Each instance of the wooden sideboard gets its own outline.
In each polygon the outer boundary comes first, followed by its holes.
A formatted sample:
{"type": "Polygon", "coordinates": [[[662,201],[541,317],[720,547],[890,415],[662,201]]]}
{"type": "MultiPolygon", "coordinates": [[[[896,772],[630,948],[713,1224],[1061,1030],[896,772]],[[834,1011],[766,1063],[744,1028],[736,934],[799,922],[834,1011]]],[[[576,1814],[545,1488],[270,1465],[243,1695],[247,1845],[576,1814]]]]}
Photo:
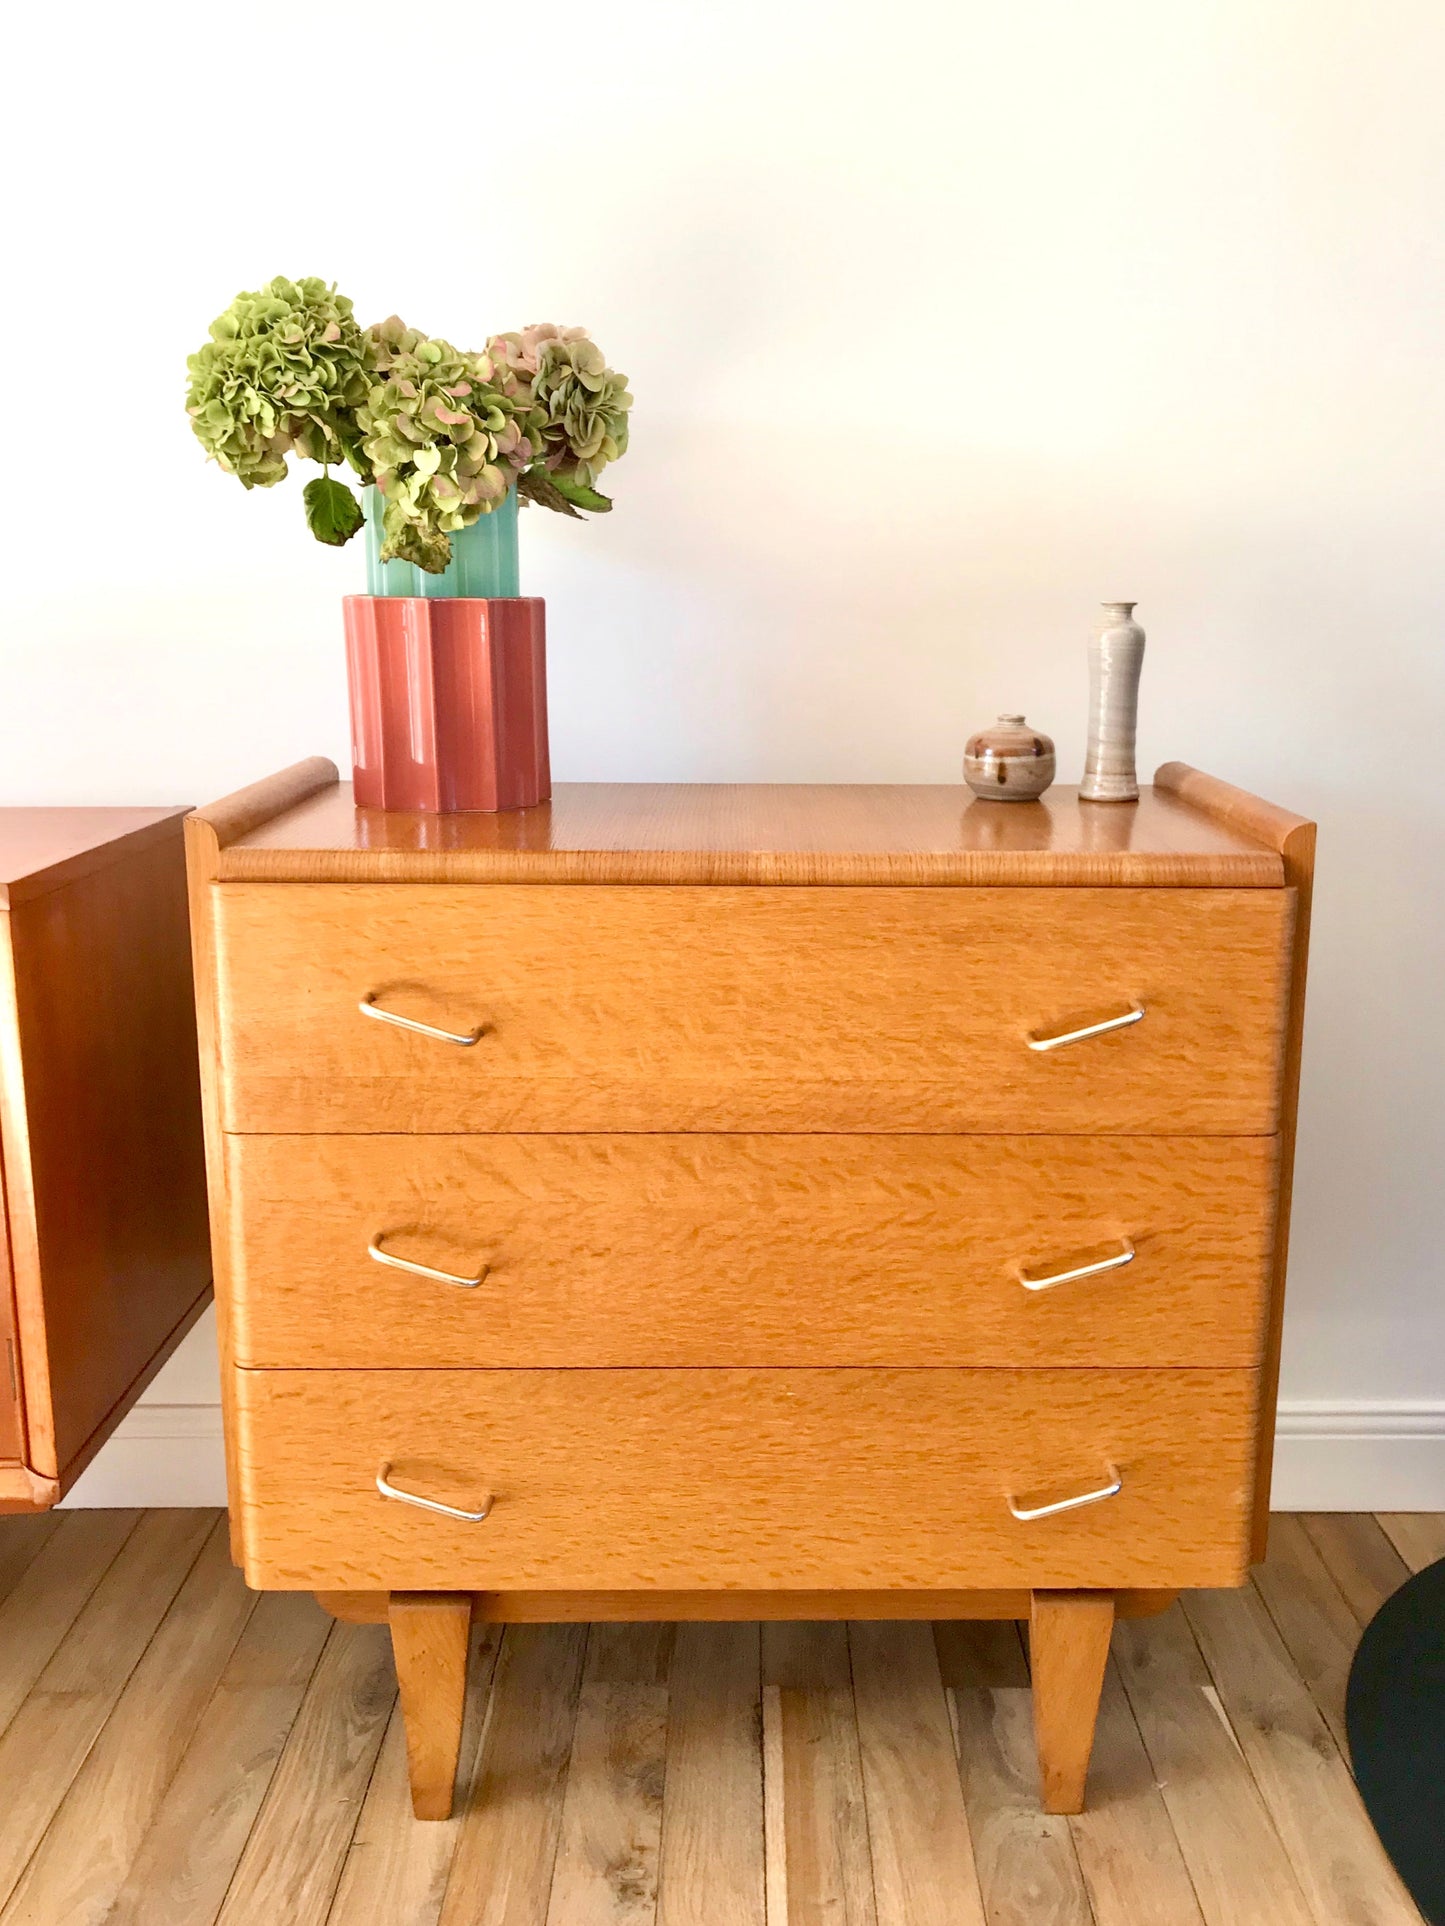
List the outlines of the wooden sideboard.
{"type": "Polygon", "coordinates": [[[1175,763],[1133,804],[977,802],[960,788],[560,785],[550,805],[505,815],[436,817],[356,810],[330,763],[314,760],[194,815],[188,831],[235,1546],[252,1585],[314,1589],[338,1616],[391,1622],[419,1816],[450,1811],[472,1618],[1029,1617],[1044,1804],[1079,1809],[1113,1617],[1163,1609],[1180,1587],[1241,1583],[1265,1531],[1314,838],[1306,822],[1175,763]]]}
{"type": "Polygon", "coordinates": [[[186,897],[182,810],[128,808],[0,808],[0,1512],[43,1509],[68,1488],[210,1298],[210,1271],[199,1081],[186,897]]]}

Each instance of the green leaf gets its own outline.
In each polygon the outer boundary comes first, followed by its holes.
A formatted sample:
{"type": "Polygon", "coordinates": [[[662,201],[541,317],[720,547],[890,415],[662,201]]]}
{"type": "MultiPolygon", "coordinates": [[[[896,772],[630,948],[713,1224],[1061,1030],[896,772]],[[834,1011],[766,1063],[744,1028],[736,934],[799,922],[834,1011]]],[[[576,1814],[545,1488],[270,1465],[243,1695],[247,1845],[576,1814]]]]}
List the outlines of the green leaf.
{"type": "Polygon", "coordinates": [[[523,471],[518,481],[518,492],[521,497],[533,501],[542,506],[576,519],[582,519],[578,512],[561,494],[542,468],[529,468],[523,471]]]}
{"type": "Polygon", "coordinates": [[[308,525],[316,539],[330,546],[343,546],[363,526],[364,517],[362,509],[349,487],[325,475],[307,483],[302,493],[308,525]]]}
{"type": "Polygon", "coordinates": [[[609,512],[613,505],[612,500],[593,489],[573,480],[565,478],[558,473],[549,475],[549,480],[561,496],[576,507],[596,513],[609,512]]]}

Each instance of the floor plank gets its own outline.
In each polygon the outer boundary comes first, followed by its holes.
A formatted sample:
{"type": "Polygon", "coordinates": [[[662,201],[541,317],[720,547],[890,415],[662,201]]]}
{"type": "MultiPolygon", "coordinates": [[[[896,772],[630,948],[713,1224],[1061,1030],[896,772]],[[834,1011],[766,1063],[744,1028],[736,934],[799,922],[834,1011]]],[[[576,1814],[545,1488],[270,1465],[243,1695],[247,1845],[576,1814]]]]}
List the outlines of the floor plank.
{"type": "Polygon", "coordinates": [[[498,1626],[476,1626],[472,1629],[467,1703],[458,1768],[456,1812],[448,1821],[416,1823],[412,1817],[404,1720],[399,1702],[394,1707],[348,1852],[327,1926],[437,1926],[461,1830],[461,1817],[470,1797],[501,1638],[498,1626]]]}
{"type": "Polygon", "coordinates": [[[1114,1660],[1105,1673],[1085,1810],[1068,1822],[1097,1926],[1201,1926],[1202,1917],[1195,1891],[1114,1660]]]}
{"type": "Polygon", "coordinates": [[[1429,1513],[1409,1513],[1405,1514],[1377,1514],[1377,1521],[1398,1554],[1413,1573],[1445,1558],[1445,1516],[1429,1513]]]}
{"type": "Polygon", "coordinates": [[[1445,1517],[1430,1515],[1276,1517],[1269,1560],[1239,1592],[1195,1594],[1162,1618],[1121,1623],[1105,1683],[1085,1813],[1062,1820],[1039,1812],[1025,1643],[1016,1624],[562,1625],[476,1628],[455,1821],[413,1822],[386,1627],[334,1626],[308,1595],[249,1595],[228,1565],[216,1514],[72,1513],[0,1523],[0,1926],[754,1926],[1228,1926],[1421,1926],[1370,1832],[1344,1764],[1344,1685],[1361,1626],[1408,1573],[1445,1555],[1445,1517]]]}
{"type": "Polygon", "coordinates": [[[763,1926],[765,1916],[760,1631],[756,1624],[681,1624],[677,1630],[670,1689],[665,1800],[661,1844],[658,1926],[763,1926]]]}
{"type": "MultiPolygon", "coordinates": [[[[143,1841],[104,1926],[211,1926],[217,1917],[330,1630],[331,1621],[309,1594],[269,1593],[261,1596],[204,1712],[153,1823],[143,1841]]],[[[297,1814],[298,1824],[310,1824],[310,1814],[297,1814]]]]}
{"type": "Polygon", "coordinates": [[[1407,1577],[1410,1570],[1372,1514],[1323,1513],[1301,1515],[1302,1524],[1359,1624],[1364,1626],[1407,1577]]]}
{"type": "Polygon", "coordinates": [[[762,1629],[762,1671],[764,1691],[765,1771],[770,1768],[777,1782],[770,1788],[772,1823],[766,1830],[766,1849],[773,1861],[768,1926],[830,1926],[877,1926],[871,1861],[846,1625],[799,1622],[767,1624],[762,1629]]]}
{"type": "Polygon", "coordinates": [[[1030,1688],[1014,1686],[992,1689],[973,1687],[952,1690],[958,1754],[978,1881],[989,1926],[1090,1926],[1092,1914],[1067,1818],[1046,1813],[1040,1808],[1038,1763],[1034,1739],[1030,1688]]]}
{"type": "Polygon", "coordinates": [[[1262,1599],[1250,1587],[1234,1591],[1212,1591],[1186,1595],[1185,1610],[1234,1731],[1292,1863],[1295,1875],[1317,1920],[1348,1920],[1352,1926],[1417,1926],[1417,1911],[1404,1893],[1364,1811],[1348,1771],[1320,1713],[1293,1665],[1262,1599]]]}
{"type": "Polygon", "coordinates": [[[1030,1681],[1022,1624],[1012,1621],[941,1621],[934,1624],[934,1643],[943,1685],[956,1691],[975,1688],[986,1690],[1027,1687],[1030,1681]]]}
{"type": "Polygon", "coordinates": [[[139,1522],[140,1512],[116,1510],[65,1514],[60,1525],[16,1579],[0,1610],[0,1729],[3,1733],[139,1522]]]}
{"type": "Polygon", "coordinates": [[[225,1521],[219,1520],[118,1700],[0,1916],[0,1926],[27,1921],[64,1921],[66,1926],[99,1926],[108,1914],[190,1738],[254,1607],[255,1599],[231,1563],[225,1521]]]}
{"type": "Polygon", "coordinates": [[[607,1627],[593,1625],[589,1634],[547,1917],[549,1926],[652,1926],[656,1916],[668,1717],[668,1657],[657,1636],[669,1628],[648,1625],[607,1627]]]}
{"type": "Polygon", "coordinates": [[[587,1632],[586,1625],[520,1625],[505,1629],[492,1686],[490,1713],[479,1766],[461,1827],[441,1917],[441,1926],[544,1926],[557,1848],[587,1632]]]}
{"type": "Polygon", "coordinates": [[[0,1783],[6,1791],[0,1824],[0,1895],[8,1898],[217,1520],[215,1512],[155,1511],[142,1518],[120,1548],[0,1739],[0,1783]]]}
{"type": "Polygon", "coordinates": [[[979,1883],[990,1926],[1026,1919],[1040,1922],[1087,1922],[1090,1914],[1067,1821],[1041,1813],[1024,1626],[1011,1621],[936,1622],[933,1637],[953,1720],[954,1737],[979,1883]]]}
{"type": "Polygon", "coordinates": [[[1255,1570],[1252,1582],[1343,1755],[1348,1757],[1345,1699],[1349,1673],[1361,1628],[1298,1517],[1278,1516],[1272,1519],[1269,1558],[1255,1570]]]}
{"type": "Polygon", "coordinates": [[[983,1926],[984,1916],[933,1628],[924,1621],[851,1625],[849,1632],[878,1926],[983,1926]]]}
{"type": "Polygon", "coordinates": [[[1237,1739],[1214,1699],[1212,1681],[1178,1604],[1161,1617],[1120,1623],[1115,1629],[1113,1654],[1207,1926],[1323,1926],[1314,1921],[1237,1739]]]}
{"type": "Polygon", "coordinates": [[[0,1604],[4,1600],[67,1515],[52,1509],[46,1512],[0,1516],[0,1604]]]}
{"type": "Polygon", "coordinates": [[[218,1916],[222,1926],[321,1926],[326,1919],[396,1695],[388,1628],[383,1625],[335,1624],[327,1639],[218,1916]]]}

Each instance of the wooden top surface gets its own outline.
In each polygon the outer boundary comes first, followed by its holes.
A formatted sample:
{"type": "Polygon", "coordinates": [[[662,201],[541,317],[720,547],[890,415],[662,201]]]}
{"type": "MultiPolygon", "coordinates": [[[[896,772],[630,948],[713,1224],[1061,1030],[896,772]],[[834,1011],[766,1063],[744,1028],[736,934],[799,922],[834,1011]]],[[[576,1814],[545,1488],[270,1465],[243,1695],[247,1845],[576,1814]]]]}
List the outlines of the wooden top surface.
{"type": "Polygon", "coordinates": [[[1277,887],[1285,880],[1281,856],[1272,844],[1158,788],[1145,790],[1136,804],[1082,804],[1074,788],[1056,787],[1040,803],[982,803],[962,786],[862,785],[559,784],[549,805],[498,814],[431,815],[356,809],[349,786],[314,776],[325,764],[297,765],[292,792],[273,815],[260,807],[266,784],[201,813],[217,830],[220,880],[607,883],[613,884],[1066,885],[1277,887]]]}
{"type": "Polygon", "coordinates": [[[166,833],[176,833],[174,827],[187,812],[185,807],[0,807],[0,906],[49,891],[116,860],[128,853],[118,845],[144,843],[166,833]]]}

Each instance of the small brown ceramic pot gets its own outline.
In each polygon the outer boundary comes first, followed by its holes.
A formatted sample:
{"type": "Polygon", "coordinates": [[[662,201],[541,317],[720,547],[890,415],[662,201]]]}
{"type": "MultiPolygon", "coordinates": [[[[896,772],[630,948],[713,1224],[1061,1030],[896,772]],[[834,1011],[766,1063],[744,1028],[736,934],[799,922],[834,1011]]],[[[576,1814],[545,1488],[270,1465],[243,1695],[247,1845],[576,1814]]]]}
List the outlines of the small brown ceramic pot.
{"type": "Polygon", "coordinates": [[[1053,782],[1056,764],[1054,741],[1028,725],[1022,715],[1000,715],[995,725],[972,736],[965,746],[963,770],[967,784],[981,800],[1028,801],[1039,798],[1053,782]]]}

